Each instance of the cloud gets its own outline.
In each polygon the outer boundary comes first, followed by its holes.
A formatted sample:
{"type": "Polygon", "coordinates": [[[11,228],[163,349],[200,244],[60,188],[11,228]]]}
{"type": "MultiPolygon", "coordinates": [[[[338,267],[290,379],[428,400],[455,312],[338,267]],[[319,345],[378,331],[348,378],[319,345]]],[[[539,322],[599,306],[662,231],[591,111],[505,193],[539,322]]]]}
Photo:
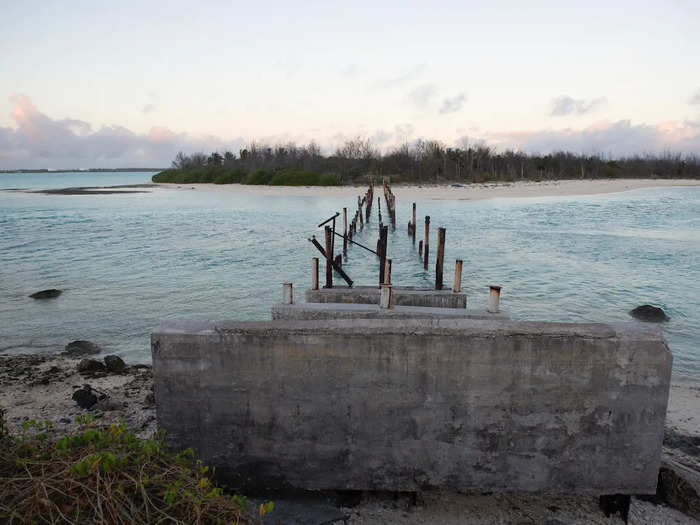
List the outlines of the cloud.
{"type": "Polygon", "coordinates": [[[592,99],[575,99],[569,96],[564,95],[553,99],[550,103],[550,116],[564,116],[574,114],[581,115],[595,111],[607,105],[607,99],[603,97],[592,99]]]}
{"type": "Polygon", "coordinates": [[[9,97],[13,106],[11,114],[16,128],[0,128],[0,169],[34,168],[130,167],[168,167],[178,151],[208,151],[227,148],[237,151],[244,142],[241,138],[226,142],[214,137],[195,137],[182,133],[177,133],[162,127],[152,127],[148,133],[136,133],[119,125],[105,126],[95,131],[87,122],[74,119],[55,120],[40,112],[26,95],[16,94],[9,97]]]}
{"type": "Polygon", "coordinates": [[[146,114],[154,112],[156,110],[156,106],[153,104],[149,104],[151,103],[147,104],[143,107],[142,112],[144,114],[146,114]]]}
{"type": "Polygon", "coordinates": [[[417,87],[410,91],[408,98],[411,103],[417,107],[422,108],[426,107],[436,94],[436,86],[433,84],[424,84],[417,87]]]}
{"type": "Polygon", "coordinates": [[[374,82],[373,87],[376,88],[390,88],[399,86],[403,86],[410,82],[419,79],[427,69],[427,64],[418,64],[418,65],[403,71],[392,77],[381,79],[374,82]]]}
{"type": "Polygon", "coordinates": [[[444,114],[456,112],[460,110],[466,100],[466,93],[461,93],[453,97],[449,97],[444,99],[439,110],[439,114],[444,114]]]}
{"type": "Polygon", "coordinates": [[[360,71],[360,67],[356,64],[349,64],[348,66],[344,67],[341,71],[342,76],[349,77],[355,77],[360,71]]]}
{"type": "Polygon", "coordinates": [[[700,154],[700,130],[690,122],[668,122],[655,125],[645,124],[633,124],[628,119],[615,122],[600,122],[580,130],[571,129],[492,133],[483,137],[490,143],[502,149],[510,148],[522,150],[531,153],[547,153],[557,151],[569,151],[577,153],[610,155],[616,157],[650,153],[661,153],[669,151],[692,154],[700,154]]]}
{"type": "Polygon", "coordinates": [[[696,105],[700,105],[700,88],[698,88],[689,101],[689,104],[696,105]]]}

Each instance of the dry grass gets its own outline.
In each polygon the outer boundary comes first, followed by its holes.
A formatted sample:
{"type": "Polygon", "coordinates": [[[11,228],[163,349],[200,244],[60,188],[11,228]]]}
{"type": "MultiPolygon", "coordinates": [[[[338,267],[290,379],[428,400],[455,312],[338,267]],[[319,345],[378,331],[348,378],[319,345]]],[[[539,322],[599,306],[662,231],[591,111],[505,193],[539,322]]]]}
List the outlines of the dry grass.
{"type": "Polygon", "coordinates": [[[0,523],[138,524],[163,523],[184,523],[188,524],[231,523],[241,524],[260,523],[264,514],[272,510],[271,503],[250,510],[244,497],[227,494],[211,480],[209,469],[194,459],[191,449],[176,454],[168,450],[161,436],[146,440],[138,438],[123,425],[99,427],[87,416],[79,416],[82,425],[77,432],[58,438],[52,437],[50,423],[25,422],[19,435],[9,435],[4,424],[4,413],[0,407],[0,523]]]}

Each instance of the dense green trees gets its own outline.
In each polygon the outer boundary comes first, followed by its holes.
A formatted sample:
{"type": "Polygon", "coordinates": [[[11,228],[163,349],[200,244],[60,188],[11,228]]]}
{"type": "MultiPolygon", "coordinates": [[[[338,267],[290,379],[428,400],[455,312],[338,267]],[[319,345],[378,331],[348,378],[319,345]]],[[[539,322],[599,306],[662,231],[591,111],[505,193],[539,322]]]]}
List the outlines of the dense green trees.
{"type": "Polygon", "coordinates": [[[445,181],[477,182],[590,178],[700,178],[700,161],[697,157],[670,153],[611,159],[596,155],[581,155],[568,152],[560,152],[543,155],[531,155],[514,151],[498,152],[483,144],[448,147],[438,141],[422,140],[396,147],[383,154],[366,139],[357,138],[346,142],[331,155],[322,155],[319,146],[313,142],[302,147],[292,143],[273,147],[253,142],[236,154],[230,151],[210,153],[178,154],[173,162],[173,167],[152,177],[155,182],[193,183],[198,182],[288,185],[333,185],[358,181],[368,175],[390,176],[393,182],[418,182],[425,183],[445,181]]]}

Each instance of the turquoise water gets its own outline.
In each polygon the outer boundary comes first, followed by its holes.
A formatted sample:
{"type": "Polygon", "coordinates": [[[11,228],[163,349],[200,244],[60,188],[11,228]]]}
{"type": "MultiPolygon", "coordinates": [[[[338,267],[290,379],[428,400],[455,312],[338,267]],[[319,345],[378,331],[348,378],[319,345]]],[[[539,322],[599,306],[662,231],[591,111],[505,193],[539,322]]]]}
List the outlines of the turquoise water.
{"type": "MultiPolygon", "coordinates": [[[[50,351],[74,339],[89,339],[132,360],[149,360],[149,333],[164,319],[268,319],[270,305],[281,298],[281,282],[294,281],[298,301],[310,281],[311,258],[317,255],[307,238],[318,230],[316,224],[344,206],[354,211],[352,197],[257,196],[160,188],[145,194],[80,196],[46,195],[0,191],[0,352],[50,351]],[[26,297],[36,290],[55,287],[66,291],[58,300],[36,301],[26,297]]],[[[568,321],[628,321],[627,311],[642,303],[662,306],[673,319],[663,327],[674,357],[674,380],[698,382],[700,367],[700,187],[639,190],[598,196],[457,201],[418,201],[418,216],[431,215],[433,241],[437,226],[447,227],[445,283],[451,285],[455,258],[464,259],[463,283],[470,307],[485,309],[488,283],[503,285],[502,307],[517,319],[568,321]]],[[[388,252],[393,261],[392,280],[395,284],[432,285],[435,270],[424,272],[405,230],[411,207],[398,188],[398,230],[390,232],[388,252]]],[[[150,173],[112,174],[0,174],[0,188],[106,185],[148,182],[150,173]]],[[[357,283],[376,283],[378,270],[377,258],[358,248],[351,248],[343,267],[357,283]]],[[[377,240],[376,204],[371,224],[356,239],[373,247],[377,240]]]]}

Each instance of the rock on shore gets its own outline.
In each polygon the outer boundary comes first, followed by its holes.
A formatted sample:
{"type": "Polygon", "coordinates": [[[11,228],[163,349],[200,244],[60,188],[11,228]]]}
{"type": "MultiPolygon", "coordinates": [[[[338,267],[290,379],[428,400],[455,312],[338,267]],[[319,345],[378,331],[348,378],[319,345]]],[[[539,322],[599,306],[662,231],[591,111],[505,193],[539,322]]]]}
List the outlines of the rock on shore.
{"type": "Polygon", "coordinates": [[[155,410],[152,400],[152,376],[151,367],[146,365],[124,366],[120,373],[111,373],[104,364],[96,360],[82,359],[63,354],[41,354],[37,355],[0,355],[0,402],[7,412],[6,417],[10,430],[17,430],[23,421],[30,419],[51,421],[56,432],[62,433],[78,427],[74,417],[85,410],[81,406],[90,407],[89,412],[106,423],[118,423],[122,421],[144,438],[156,431],[155,410]],[[83,364],[81,374],[78,366],[85,361],[95,362],[102,366],[99,374],[85,373],[90,366],[83,364]]]}

